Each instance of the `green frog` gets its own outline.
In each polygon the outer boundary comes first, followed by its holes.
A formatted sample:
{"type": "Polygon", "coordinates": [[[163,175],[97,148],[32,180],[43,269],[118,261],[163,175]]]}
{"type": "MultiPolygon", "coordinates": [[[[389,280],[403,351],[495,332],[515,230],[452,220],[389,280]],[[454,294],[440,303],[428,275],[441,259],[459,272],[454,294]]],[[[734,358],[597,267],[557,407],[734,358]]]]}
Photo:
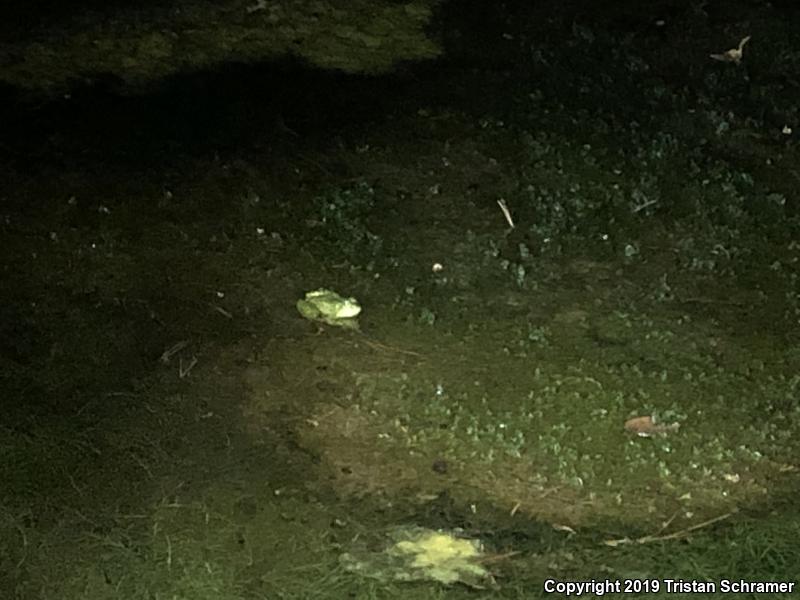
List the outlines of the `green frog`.
{"type": "Polygon", "coordinates": [[[361,311],[361,307],[355,298],[345,298],[331,290],[322,288],[306,293],[304,298],[297,301],[296,306],[299,313],[306,319],[355,330],[359,329],[357,317],[361,311]]]}

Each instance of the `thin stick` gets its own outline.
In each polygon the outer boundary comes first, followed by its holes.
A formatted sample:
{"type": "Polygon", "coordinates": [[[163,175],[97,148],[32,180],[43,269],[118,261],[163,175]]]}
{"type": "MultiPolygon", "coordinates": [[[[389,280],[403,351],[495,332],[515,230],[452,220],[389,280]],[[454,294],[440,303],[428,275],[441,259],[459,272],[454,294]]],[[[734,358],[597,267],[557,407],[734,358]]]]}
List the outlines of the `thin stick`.
{"type": "Polygon", "coordinates": [[[512,229],[516,227],[515,226],[509,210],[506,203],[505,199],[497,199],[497,203],[501,210],[508,224],[512,229]]]}
{"type": "Polygon", "coordinates": [[[523,552],[521,551],[509,551],[509,552],[498,554],[494,554],[477,557],[474,561],[482,564],[488,564],[498,562],[520,554],[523,552]]]}
{"type": "Polygon", "coordinates": [[[231,319],[233,318],[233,314],[228,311],[217,305],[213,304],[210,306],[217,312],[226,318],[231,319]]]}
{"type": "Polygon", "coordinates": [[[179,370],[179,378],[182,379],[189,375],[189,374],[193,368],[197,363],[197,358],[193,356],[191,360],[188,364],[184,365],[183,359],[180,359],[179,370]]]}
{"type": "Polygon", "coordinates": [[[709,526],[732,516],[737,511],[732,511],[725,514],[714,517],[705,521],[670,534],[660,535],[647,535],[636,539],[627,538],[613,539],[604,541],[602,544],[613,547],[626,544],[640,544],[683,538],[692,532],[709,526]]]}
{"type": "Polygon", "coordinates": [[[189,340],[181,340],[163,352],[159,359],[163,363],[168,363],[171,357],[183,349],[189,344],[189,340]]]}

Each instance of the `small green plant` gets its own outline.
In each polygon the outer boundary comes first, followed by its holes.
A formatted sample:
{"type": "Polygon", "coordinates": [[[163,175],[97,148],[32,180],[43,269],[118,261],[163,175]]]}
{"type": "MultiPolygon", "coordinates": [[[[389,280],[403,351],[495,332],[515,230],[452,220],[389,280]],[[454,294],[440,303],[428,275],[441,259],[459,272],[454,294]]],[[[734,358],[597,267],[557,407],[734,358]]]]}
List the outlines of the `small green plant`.
{"type": "Polygon", "coordinates": [[[436,320],[436,316],[434,312],[427,308],[423,308],[420,312],[418,319],[419,323],[430,326],[434,325],[436,320]]]}

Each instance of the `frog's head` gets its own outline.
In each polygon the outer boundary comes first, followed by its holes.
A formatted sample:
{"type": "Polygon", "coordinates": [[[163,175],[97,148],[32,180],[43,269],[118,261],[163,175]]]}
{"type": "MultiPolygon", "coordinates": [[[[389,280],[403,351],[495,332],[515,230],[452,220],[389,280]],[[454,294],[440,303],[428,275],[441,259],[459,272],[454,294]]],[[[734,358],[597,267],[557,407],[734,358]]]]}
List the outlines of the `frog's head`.
{"type": "Polygon", "coordinates": [[[343,298],[336,312],[336,317],[343,319],[356,317],[362,311],[360,304],[353,298],[343,298]]]}

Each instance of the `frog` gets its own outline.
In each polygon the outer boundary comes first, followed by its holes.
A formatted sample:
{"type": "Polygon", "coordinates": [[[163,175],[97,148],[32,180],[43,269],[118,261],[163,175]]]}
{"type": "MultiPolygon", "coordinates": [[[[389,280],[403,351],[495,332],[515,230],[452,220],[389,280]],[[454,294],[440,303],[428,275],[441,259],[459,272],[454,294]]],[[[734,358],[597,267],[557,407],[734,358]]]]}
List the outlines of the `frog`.
{"type": "Polygon", "coordinates": [[[297,301],[296,306],[300,315],[309,320],[355,330],[360,330],[357,318],[361,311],[361,306],[355,298],[346,298],[331,290],[323,288],[306,293],[304,298],[297,301]]]}

